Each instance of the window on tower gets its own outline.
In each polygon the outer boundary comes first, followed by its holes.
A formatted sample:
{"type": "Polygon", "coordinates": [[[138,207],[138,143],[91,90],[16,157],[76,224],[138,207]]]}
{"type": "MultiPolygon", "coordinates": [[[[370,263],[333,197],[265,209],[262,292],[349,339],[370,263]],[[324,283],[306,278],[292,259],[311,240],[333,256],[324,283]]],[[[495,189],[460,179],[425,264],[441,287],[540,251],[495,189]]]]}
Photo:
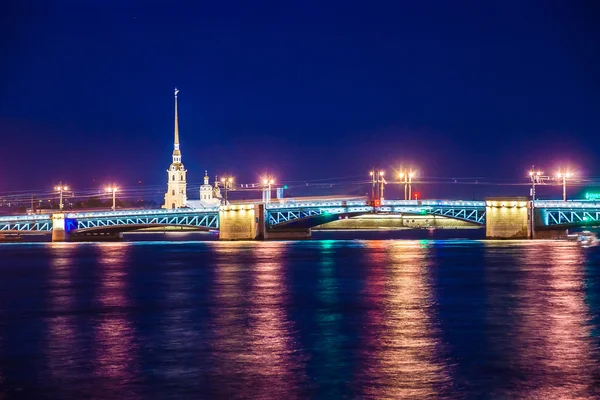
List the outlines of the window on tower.
{"type": "Polygon", "coordinates": [[[172,176],[172,181],[175,181],[175,175],[172,176]]]}
{"type": "Polygon", "coordinates": [[[173,197],[175,195],[175,191],[173,188],[172,193],[173,197]]]}

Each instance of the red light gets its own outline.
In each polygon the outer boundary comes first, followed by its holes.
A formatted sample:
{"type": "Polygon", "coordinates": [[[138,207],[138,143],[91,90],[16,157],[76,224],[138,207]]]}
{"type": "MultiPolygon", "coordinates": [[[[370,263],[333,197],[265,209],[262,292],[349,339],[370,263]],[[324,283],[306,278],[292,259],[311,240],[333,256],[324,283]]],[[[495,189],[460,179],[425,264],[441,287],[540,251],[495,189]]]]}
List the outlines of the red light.
{"type": "Polygon", "coordinates": [[[379,200],[375,200],[374,202],[374,206],[375,206],[377,207],[381,205],[381,201],[379,200]]]}
{"type": "Polygon", "coordinates": [[[420,193],[416,192],[415,191],[414,196],[415,200],[418,200],[420,196],[420,193]]]}

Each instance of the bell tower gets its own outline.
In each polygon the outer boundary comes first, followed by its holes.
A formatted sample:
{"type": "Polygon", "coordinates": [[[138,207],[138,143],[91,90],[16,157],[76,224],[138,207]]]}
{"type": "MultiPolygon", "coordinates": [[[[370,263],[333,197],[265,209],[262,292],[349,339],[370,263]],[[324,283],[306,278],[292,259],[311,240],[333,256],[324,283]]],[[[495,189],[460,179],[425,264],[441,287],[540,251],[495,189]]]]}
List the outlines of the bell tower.
{"type": "Polygon", "coordinates": [[[185,207],[187,202],[186,187],[186,171],[181,161],[181,154],[179,142],[178,111],[178,100],[177,96],[179,91],[176,88],[174,92],[175,104],[174,139],[174,148],[172,158],[172,163],[167,171],[168,175],[168,186],[167,191],[165,194],[165,202],[162,208],[172,209],[185,207]]]}

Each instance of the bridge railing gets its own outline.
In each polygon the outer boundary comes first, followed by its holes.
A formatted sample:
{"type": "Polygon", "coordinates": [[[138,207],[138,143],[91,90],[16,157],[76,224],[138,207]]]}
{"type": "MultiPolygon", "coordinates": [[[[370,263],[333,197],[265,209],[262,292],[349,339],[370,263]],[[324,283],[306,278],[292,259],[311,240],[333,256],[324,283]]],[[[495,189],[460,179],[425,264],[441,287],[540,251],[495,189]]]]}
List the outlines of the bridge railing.
{"type": "Polygon", "coordinates": [[[162,209],[140,210],[118,211],[87,212],[79,213],[67,213],[67,218],[72,218],[76,219],[81,218],[116,217],[131,216],[166,215],[177,215],[195,213],[213,213],[219,211],[219,206],[203,209],[162,209]]]}
{"type": "Polygon", "coordinates": [[[534,204],[536,208],[548,208],[571,209],[576,208],[580,209],[585,208],[590,208],[594,209],[596,208],[600,208],[600,202],[592,201],[583,201],[579,200],[567,201],[543,200],[535,200],[534,204]]]}
{"type": "Polygon", "coordinates": [[[391,206],[395,205],[400,206],[416,206],[414,207],[426,206],[441,207],[439,206],[459,207],[463,207],[467,206],[472,207],[485,207],[486,205],[485,201],[474,201],[452,200],[382,200],[382,206],[391,206]]]}
{"type": "MultiPolygon", "coordinates": [[[[485,201],[473,201],[451,200],[383,200],[380,206],[395,206],[420,207],[424,206],[441,207],[474,207],[485,208],[486,204],[485,201]]],[[[281,204],[267,204],[265,209],[287,209],[311,207],[336,207],[369,206],[371,205],[369,201],[359,200],[343,201],[337,200],[335,201],[317,201],[295,202],[289,202],[281,204]]]]}
{"type": "Polygon", "coordinates": [[[35,214],[33,215],[28,215],[8,216],[4,216],[0,217],[0,222],[9,221],[29,221],[50,220],[51,218],[51,214],[35,214]]]}

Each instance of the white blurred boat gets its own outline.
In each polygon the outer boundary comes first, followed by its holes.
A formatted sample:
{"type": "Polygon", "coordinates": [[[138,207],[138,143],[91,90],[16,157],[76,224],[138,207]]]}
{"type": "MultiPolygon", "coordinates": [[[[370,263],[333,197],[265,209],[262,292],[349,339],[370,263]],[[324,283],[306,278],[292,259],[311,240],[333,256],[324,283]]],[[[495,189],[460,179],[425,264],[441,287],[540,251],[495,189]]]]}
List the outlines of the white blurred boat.
{"type": "Polygon", "coordinates": [[[588,231],[579,232],[567,235],[568,240],[574,240],[580,243],[585,246],[596,246],[599,242],[597,236],[594,232],[588,231]]]}

